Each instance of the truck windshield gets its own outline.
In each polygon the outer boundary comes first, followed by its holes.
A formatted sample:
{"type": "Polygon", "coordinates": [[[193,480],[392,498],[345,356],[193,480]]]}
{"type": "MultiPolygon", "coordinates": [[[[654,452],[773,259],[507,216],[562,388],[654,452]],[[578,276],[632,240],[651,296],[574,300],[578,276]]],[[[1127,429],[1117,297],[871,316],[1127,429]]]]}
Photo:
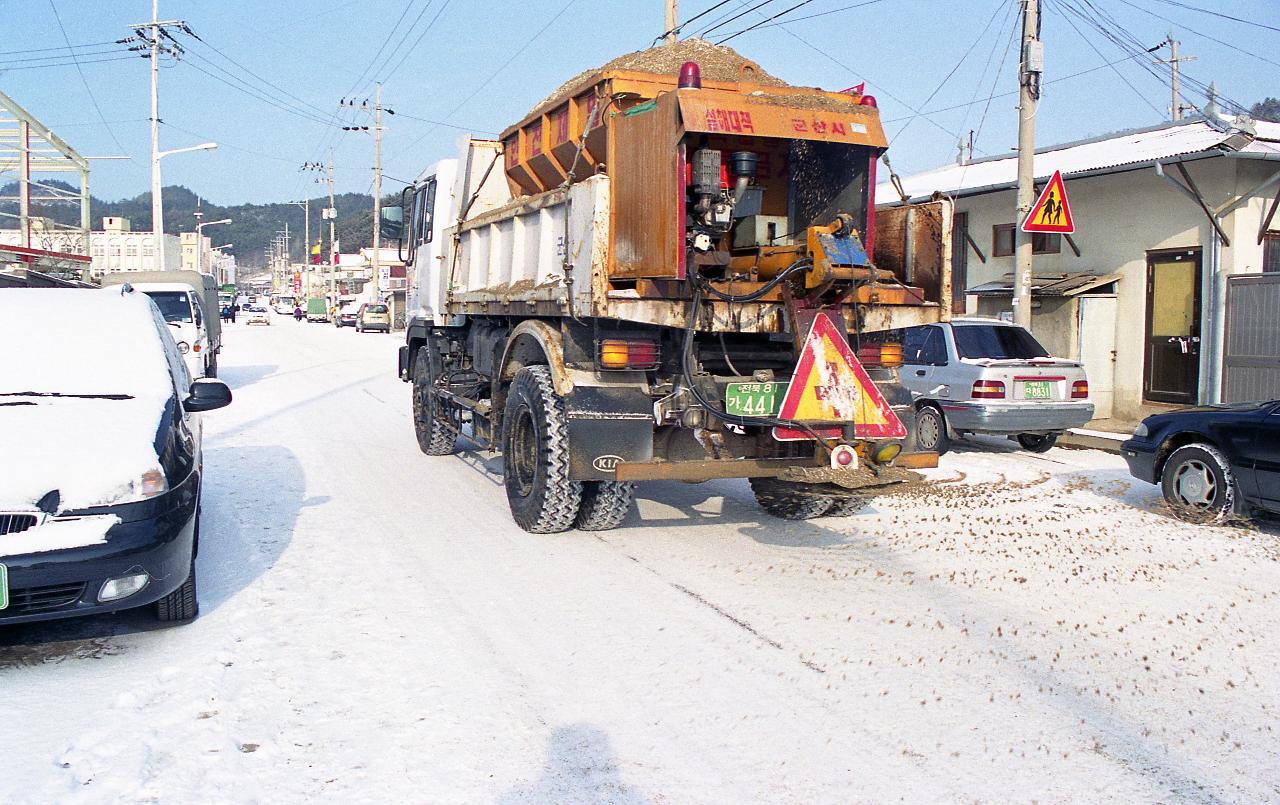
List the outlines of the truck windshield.
{"type": "Polygon", "coordinates": [[[190,323],[194,320],[191,304],[188,293],[177,291],[156,291],[147,293],[159,309],[166,322],[190,323]]]}
{"type": "Polygon", "coordinates": [[[1028,359],[1048,357],[1048,353],[1030,333],[1021,327],[1013,326],[988,326],[966,325],[953,327],[953,332],[958,353],[961,358],[1028,359]]]}

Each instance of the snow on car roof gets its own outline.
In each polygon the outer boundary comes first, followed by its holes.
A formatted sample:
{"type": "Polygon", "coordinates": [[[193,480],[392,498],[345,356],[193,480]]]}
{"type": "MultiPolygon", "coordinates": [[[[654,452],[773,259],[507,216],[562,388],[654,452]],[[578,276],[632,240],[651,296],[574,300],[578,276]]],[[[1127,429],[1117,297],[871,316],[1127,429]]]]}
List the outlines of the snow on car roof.
{"type": "Polygon", "coordinates": [[[7,289],[0,293],[0,394],[23,392],[50,393],[65,395],[126,395],[168,398],[173,393],[172,380],[156,324],[158,316],[151,300],[140,292],[122,293],[120,285],[102,289],[7,289]]]}

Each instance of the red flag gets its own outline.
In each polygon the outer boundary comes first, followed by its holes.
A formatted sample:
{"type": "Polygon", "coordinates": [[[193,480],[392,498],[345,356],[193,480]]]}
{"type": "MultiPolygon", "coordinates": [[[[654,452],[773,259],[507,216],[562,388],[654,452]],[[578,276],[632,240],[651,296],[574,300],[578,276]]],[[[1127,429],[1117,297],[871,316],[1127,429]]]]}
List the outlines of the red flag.
{"type": "Polygon", "coordinates": [[[853,86],[840,91],[845,94],[863,95],[864,93],[866,82],[865,81],[853,86]]]}

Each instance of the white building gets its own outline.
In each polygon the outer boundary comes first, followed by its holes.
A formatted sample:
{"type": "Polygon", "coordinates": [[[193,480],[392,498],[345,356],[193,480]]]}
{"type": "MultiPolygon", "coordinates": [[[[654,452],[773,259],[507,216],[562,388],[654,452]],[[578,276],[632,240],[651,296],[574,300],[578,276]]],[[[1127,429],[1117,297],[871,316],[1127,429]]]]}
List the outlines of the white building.
{"type": "MultiPolygon", "coordinates": [[[[1041,188],[1057,169],[1062,172],[1076,229],[1074,236],[1036,236],[1032,300],[1034,333],[1053,353],[1084,361],[1099,418],[1135,420],[1165,404],[1189,404],[1280,395],[1280,217],[1275,214],[1280,186],[1280,124],[1213,118],[1161,125],[1037,150],[1034,173],[1041,188]]],[[[922,201],[937,192],[955,199],[952,257],[955,310],[970,315],[1011,315],[1017,167],[1016,154],[948,166],[901,179],[908,201],[922,201]]],[[[876,188],[879,206],[896,206],[900,196],[888,183],[876,188]]]]}
{"type": "MultiPolygon", "coordinates": [[[[91,277],[96,280],[111,272],[158,270],[159,261],[155,239],[151,231],[139,232],[132,231],[128,219],[116,217],[104,217],[102,230],[90,232],[91,277]]],[[[67,252],[79,252],[79,233],[51,230],[32,232],[31,248],[67,252]]],[[[163,238],[166,268],[176,270],[182,266],[181,241],[177,235],[165,234],[163,238]]],[[[16,230],[2,230],[0,234],[0,243],[15,245],[20,244],[20,233],[16,230]]]]}

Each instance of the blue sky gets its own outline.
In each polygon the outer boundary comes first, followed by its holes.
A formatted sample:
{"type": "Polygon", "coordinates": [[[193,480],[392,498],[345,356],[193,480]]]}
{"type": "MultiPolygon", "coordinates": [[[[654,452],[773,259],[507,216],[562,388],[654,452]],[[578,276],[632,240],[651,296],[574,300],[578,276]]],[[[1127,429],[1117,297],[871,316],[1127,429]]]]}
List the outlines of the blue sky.
{"type": "MultiPolygon", "coordinates": [[[[370,97],[372,74],[385,77],[383,103],[400,114],[388,118],[384,173],[409,180],[427,165],[454,152],[456,139],[468,130],[484,135],[500,131],[571,75],[648,44],[663,29],[661,0],[263,0],[161,0],[161,17],[184,19],[203,42],[178,34],[189,54],[161,71],[162,149],[216,140],[220,150],[165,158],[164,182],[184,184],[220,204],[287,200],[323,190],[299,166],[334,147],[339,192],[369,190],[373,149],[369,134],[336,132],[334,123],[360,123],[358,112],[338,110],[340,97],[370,97]],[[250,89],[276,98],[271,102],[246,94],[250,89]]],[[[977,156],[1007,153],[1016,142],[1016,95],[988,96],[1016,92],[1016,43],[1006,51],[1014,23],[1014,0],[812,0],[781,19],[811,17],[744,33],[729,44],[790,83],[840,89],[865,80],[881,104],[895,168],[904,174],[954,160],[957,137],[978,128],[977,156]],[[962,107],[912,119],[913,112],[962,107]]],[[[86,155],[131,154],[133,160],[96,162],[91,181],[96,195],[114,199],[149,190],[148,71],[144,58],[115,59],[123,48],[110,43],[150,16],[150,0],[0,0],[7,35],[0,44],[0,87],[86,155]],[[29,68],[69,41],[79,49],[84,80],[73,66],[29,68]]],[[[1045,0],[1046,85],[1037,128],[1041,145],[1160,122],[1169,104],[1168,87],[1130,61],[1070,77],[1125,56],[1068,9],[1073,6],[1092,16],[1088,0],[1045,0]]],[[[1091,0],[1145,46],[1156,45],[1172,28],[1185,54],[1198,56],[1184,71],[1246,106],[1265,96],[1280,96],[1280,32],[1213,16],[1185,6],[1204,7],[1280,29],[1277,0],[1091,0]]],[[[774,0],[710,35],[713,41],[795,5],[801,0],[774,0]]],[[[691,33],[729,11],[757,6],[762,0],[731,0],[689,27],[691,33]]],[[[682,21],[715,5],[718,0],[682,0],[682,21]]]]}

